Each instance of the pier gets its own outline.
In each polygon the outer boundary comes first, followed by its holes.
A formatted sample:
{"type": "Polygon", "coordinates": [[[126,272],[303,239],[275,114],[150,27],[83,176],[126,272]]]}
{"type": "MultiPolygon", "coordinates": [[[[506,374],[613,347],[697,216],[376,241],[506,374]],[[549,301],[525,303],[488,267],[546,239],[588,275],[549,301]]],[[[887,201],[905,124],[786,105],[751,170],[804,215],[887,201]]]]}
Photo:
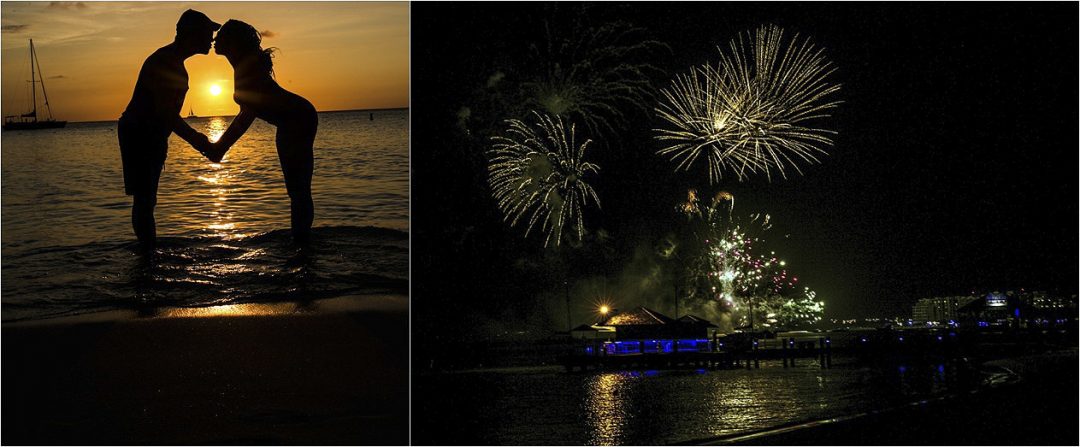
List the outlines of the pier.
{"type": "Polygon", "coordinates": [[[557,360],[569,371],[580,371],[610,369],[657,369],[702,368],[707,369],[760,368],[762,361],[782,361],[784,367],[795,367],[799,361],[814,360],[823,368],[831,368],[833,352],[831,337],[820,337],[816,340],[792,338],[755,340],[744,348],[725,346],[723,342],[711,342],[707,350],[692,352],[644,352],[621,354],[607,354],[605,350],[590,346],[578,353],[562,356],[557,360]]]}
{"type": "MultiPolygon", "coordinates": [[[[833,367],[833,355],[839,355],[860,363],[901,363],[938,362],[958,358],[967,350],[965,340],[954,330],[880,330],[863,332],[831,333],[749,340],[745,338],[727,341],[723,338],[716,338],[697,351],[663,350],[655,350],[613,354],[612,342],[594,342],[578,347],[572,353],[558,357],[558,362],[569,371],[638,369],[673,369],[688,368],[707,369],[760,368],[762,362],[769,361],[787,367],[814,365],[824,369],[833,367]]],[[[636,347],[670,342],[666,340],[638,340],[629,342],[636,347]]]]}

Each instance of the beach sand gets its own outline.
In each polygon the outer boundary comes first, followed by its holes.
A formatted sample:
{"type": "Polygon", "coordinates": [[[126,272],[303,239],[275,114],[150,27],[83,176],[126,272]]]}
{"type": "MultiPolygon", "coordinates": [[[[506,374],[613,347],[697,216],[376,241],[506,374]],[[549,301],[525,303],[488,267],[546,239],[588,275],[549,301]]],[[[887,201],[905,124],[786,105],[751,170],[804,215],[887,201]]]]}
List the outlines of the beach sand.
{"type": "Polygon", "coordinates": [[[405,296],[353,297],[305,304],[230,306],[226,308],[162,310],[149,317],[124,312],[28,323],[3,325],[2,444],[361,444],[398,445],[408,443],[408,305],[405,296]]]}

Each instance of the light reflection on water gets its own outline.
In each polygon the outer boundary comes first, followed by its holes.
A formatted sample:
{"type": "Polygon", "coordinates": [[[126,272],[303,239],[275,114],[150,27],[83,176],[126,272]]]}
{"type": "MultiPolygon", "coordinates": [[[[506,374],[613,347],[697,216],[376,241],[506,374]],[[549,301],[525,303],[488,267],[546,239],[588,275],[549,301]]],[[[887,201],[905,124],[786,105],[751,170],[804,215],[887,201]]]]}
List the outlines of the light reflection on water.
{"type": "Polygon", "coordinates": [[[204,132],[212,142],[217,142],[228,126],[224,117],[212,117],[208,119],[204,132]]]}
{"type": "MultiPolygon", "coordinates": [[[[232,167],[224,159],[219,163],[206,162],[210,173],[197,177],[209,186],[210,201],[215,209],[210,213],[212,218],[205,227],[212,236],[227,239],[235,239],[247,236],[234,217],[235,212],[234,208],[226,206],[233,189],[230,180],[234,176],[232,167]]],[[[217,142],[226,129],[228,124],[223,117],[213,117],[208,119],[202,132],[206,134],[211,141],[217,142]]]]}
{"type": "Polygon", "coordinates": [[[620,397],[620,387],[626,381],[631,379],[629,375],[624,373],[604,373],[593,376],[586,384],[588,390],[585,405],[587,415],[586,419],[590,427],[591,435],[588,444],[599,445],[620,445],[622,440],[623,427],[629,416],[625,410],[626,401],[620,397]]]}
{"type": "Polygon", "coordinates": [[[939,394],[956,386],[947,365],[909,366],[901,373],[897,367],[876,369],[847,366],[824,370],[811,363],[798,368],[765,367],[753,370],[687,371],[633,371],[569,374],[556,370],[523,370],[519,372],[483,372],[413,375],[413,396],[425,396],[414,400],[414,440],[417,444],[596,445],[658,445],[699,440],[885,408],[939,394]]]}
{"type": "Polygon", "coordinates": [[[164,310],[156,315],[162,317],[185,318],[224,317],[281,315],[292,314],[302,310],[302,306],[295,303],[247,303],[242,304],[189,308],[174,308],[164,310]]]}
{"type": "MultiPolygon", "coordinates": [[[[757,404],[763,400],[759,399],[749,380],[742,378],[738,378],[729,382],[725,382],[722,387],[717,387],[712,395],[712,402],[711,411],[707,411],[707,426],[712,427],[741,427],[752,426],[756,419],[775,419],[775,415],[770,414],[769,408],[757,404]]],[[[720,435],[735,431],[730,429],[710,431],[709,435],[720,435]]]]}

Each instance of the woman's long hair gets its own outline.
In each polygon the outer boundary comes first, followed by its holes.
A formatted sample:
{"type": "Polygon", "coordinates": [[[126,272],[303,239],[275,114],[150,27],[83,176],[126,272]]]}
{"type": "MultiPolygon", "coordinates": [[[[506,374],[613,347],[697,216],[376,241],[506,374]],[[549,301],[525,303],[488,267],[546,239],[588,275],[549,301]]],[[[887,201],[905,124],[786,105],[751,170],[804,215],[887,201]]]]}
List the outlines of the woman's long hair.
{"type": "Polygon", "coordinates": [[[279,49],[272,47],[263,49],[261,46],[261,34],[252,26],[244,22],[237,20],[228,20],[218,31],[216,39],[229,39],[234,41],[238,50],[246,54],[249,53],[257,58],[253,67],[261,73],[267,73],[271,76],[274,76],[272,59],[275,53],[279,49]]]}

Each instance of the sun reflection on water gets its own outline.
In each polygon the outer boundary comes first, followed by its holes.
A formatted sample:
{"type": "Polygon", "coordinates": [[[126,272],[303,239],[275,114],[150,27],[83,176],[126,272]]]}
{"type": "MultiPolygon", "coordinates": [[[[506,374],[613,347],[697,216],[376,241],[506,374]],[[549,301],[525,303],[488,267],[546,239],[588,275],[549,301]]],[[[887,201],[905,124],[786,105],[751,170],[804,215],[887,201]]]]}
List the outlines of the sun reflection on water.
{"type": "MultiPolygon", "coordinates": [[[[208,171],[203,175],[198,176],[199,180],[212,187],[207,190],[215,209],[211,214],[212,218],[205,226],[212,236],[228,239],[243,238],[244,234],[237,231],[239,227],[233,216],[232,212],[226,205],[229,199],[233,174],[232,170],[228,169],[224,163],[207,163],[208,171]]],[[[221,117],[213,117],[208,120],[204,130],[210,141],[218,141],[228,126],[225,119],[221,117]]]]}
{"type": "Polygon", "coordinates": [[[225,317],[283,315],[296,313],[302,311],[296,303],[287,302],[285,303],[253,303],[191,308],[173,308],[165,310],[157,316],[163,317],[186,318],[225,317]]]}
{"type": "Polygon", "coordinates": [[[211,141],[214,142],[218,141],[228,125],[223,117],[213,117],[208,120],[206,127],[206,134],[211,141]]]}

